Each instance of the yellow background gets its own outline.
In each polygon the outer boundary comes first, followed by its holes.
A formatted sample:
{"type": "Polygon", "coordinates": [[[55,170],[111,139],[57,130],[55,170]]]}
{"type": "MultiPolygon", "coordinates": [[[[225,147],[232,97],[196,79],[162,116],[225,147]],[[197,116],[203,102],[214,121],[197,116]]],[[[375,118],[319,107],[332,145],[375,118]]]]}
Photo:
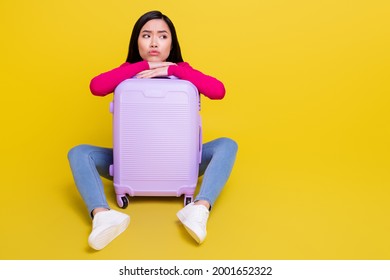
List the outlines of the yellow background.
{"type": "MultiPolygon", "coordinates": [[[[339,0],[319,1],[304,0],[178,1],[155,0],[133,1],[95,1],[4,0],[0,2],[1,124],[0,259],[390,259],[390,205],[389,122],[390,2],[386,0],[358,1],[339,0]],[[137,18],[145,12],[154,9],[161,10],[171,18],[176,26],[184,57],[194,67],[223,81],[227,89],[227,96],[221,101],[202,100],[202,112],[205,141],[221,136],[231,137],[239,143],[239,151],[233,172],[209,219],[207,239],[203,245],[197,246],[177,221],[176,213],[182,206],[183,198],[133,198],[125,212],[131,216],[131,223],[127,231],[102,251],[96,252],[88,248],[87,240],[91,227],[91,221],[73,182],[67,159],[67,152],[72,146],[83,143],[111,147],[111,116],[108,109],[112,97],[98,98],[91,95],[88,86],[91,78],[124,62],[132,28],[137,18]]],[[[118,211],[111,182],[104,181],[109,204],[118,211]]]]}

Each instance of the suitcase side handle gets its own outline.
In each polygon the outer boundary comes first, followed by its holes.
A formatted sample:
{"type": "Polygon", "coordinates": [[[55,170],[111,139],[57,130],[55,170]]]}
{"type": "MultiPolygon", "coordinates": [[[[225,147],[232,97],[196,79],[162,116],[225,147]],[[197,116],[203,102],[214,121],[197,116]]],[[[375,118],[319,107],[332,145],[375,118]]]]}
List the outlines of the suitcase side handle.
{"type": "Polygon", "coordinates": [[[199,114],[199,164],[201,163],[202,155],[202,126],[201,117],[199,114]]]}

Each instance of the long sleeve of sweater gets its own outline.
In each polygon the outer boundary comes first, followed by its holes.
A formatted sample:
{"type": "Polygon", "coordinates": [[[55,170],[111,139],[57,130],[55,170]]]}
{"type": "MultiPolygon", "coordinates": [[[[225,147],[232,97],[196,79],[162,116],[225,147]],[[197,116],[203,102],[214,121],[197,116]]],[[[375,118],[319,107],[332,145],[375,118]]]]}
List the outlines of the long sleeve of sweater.
{"type": "Polygon", "coordinates": [[[145,70],[149,70],[149,65],[146,60],[141,62],[131,63],[133,64],[128,63],[124,63],[118,67],[111,70],[107,72],[102,73],[91,80],[90,85],[90,90],[93,95],[100,96],[105,96],[113,92],[118,85],[123,81],[130,78],[134,77],[138,73],[145,70]]]}
{"type": "Polygon", "coordinates": [[[194,84],[197,88],[199,92],[211,99],[222,99],[225,94],[225,88],[222,82],[215,78],[211,76],[206,75],[199,71],[193,68],[186,62],[182,62],[177,65],[173,65],[169,66],[168,71],[168,75],[172,75],[177,77],[177,78],[189,81],[194,84]]]}
{"type": "MultiPolygon", "coordinates": [[[[131,64],[127,62],[107,72],[101,74],[93,78],[90,83],[90,89],[93,95],[104,96],[113,92],[120,83],[125,80],[133,77],[140,72],[146,70],[150,69],[147,61],[136,62],[131,64]]],[[[197,88],[199,92],[211,99],[222,99],[225,94],[225,89],[223,83],[213,77],[206,75],[199,71],[194,69],[187,62],[182,62],[168,67],[168,75],[173,75],[180,79],[186,80],[194,84],[197,88]]]]}

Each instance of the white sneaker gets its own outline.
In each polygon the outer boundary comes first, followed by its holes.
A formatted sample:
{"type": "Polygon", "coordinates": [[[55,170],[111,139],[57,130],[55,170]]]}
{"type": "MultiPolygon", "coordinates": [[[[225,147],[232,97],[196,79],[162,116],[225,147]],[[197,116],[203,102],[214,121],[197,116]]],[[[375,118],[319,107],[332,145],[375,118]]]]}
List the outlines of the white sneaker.
{"type": "Polygon", "coordinates": [[[94,216],[93,222],[93,226],[91,234],[89,235],[88,242],[91,247],[96,250],[101,250],[125,230],[128,226],[130,222],[130,217],[127,215],[114,210],[105,211],[99,212],[94,216]]]}
{"type": "Polygon", "coordinates": [[[200,244],[203,242],[207,235],[206,226],[209,215],[209,211],[206,206],[202,205],[196,205],[192,202],[184,207],[184,208],[177,212],[177,216],[191,236],[200,244]]]}

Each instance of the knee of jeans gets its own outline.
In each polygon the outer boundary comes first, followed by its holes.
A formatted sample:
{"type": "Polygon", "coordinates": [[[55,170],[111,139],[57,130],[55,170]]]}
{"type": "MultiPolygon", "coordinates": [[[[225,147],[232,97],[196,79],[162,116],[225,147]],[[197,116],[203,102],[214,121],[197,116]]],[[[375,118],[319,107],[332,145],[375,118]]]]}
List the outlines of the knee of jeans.
{"type": "Polygon", "coordinates": [[[233,140],[231,138],[225,137],[221,137],[223,138],[219,138],[218,140],[223,148],[235,154],[236,153],[237,153],[238,148],[238,144],[233,140]]]}
{"type": "Polygon", "coordinates": [[[82,144],[77,146],[76,146],[70,149],[68,153],[68,160],[71,161],[77,156],[79,156],[84,153],[88,152],[90,145],[82,144]]]}

